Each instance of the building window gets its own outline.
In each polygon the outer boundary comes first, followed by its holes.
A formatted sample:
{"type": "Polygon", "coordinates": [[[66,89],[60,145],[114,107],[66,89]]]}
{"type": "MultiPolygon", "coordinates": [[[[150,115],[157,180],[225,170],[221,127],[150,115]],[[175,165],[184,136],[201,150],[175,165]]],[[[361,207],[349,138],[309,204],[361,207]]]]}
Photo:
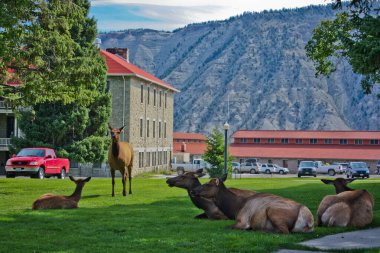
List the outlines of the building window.
{"type": "Polygon", "coordinates": [[[348,143],[347,139],[340,139],[340,144],[344,145],[348,143]]]}
{"type": "Polygon", "coordinates": [[[371,145],[378,145],[379,144],[379,140],[375,139],[371,139],[370,142],[371,145]]]}
{"type": "Polygon", "coordinates": [[[363,144],[363,140],[361,139],[355,139],[354,143],[357,145],[359,145],[363,144]]]}
{"type": "Polygon", "coordinates": [[[143,137],[143,120],[144,119],[140,118],[140,137],[143,137]]]}
{"type": "Polygon", "coordinates": [[[317,139],[310,139],[310,144],[317,144],[317,139]]]}
{"type": "Polygon", "coordinates": [[[149,167],[150,167],[150,152],[147,152],[146,161],[146,166],[149,167]]]}
{"type": "Polygon", "coordinates": [[[148,138],[149,136],[149,119],[148,119],[146,124],[147,136],[148,138]]]}
{"type": "Polygon", "coordinates": [[[167,108],[167,93],[165,91],[165,108],[167,108]]]}
{"type": "Polygon", "coordinates": [[[282,144],[288,144],[288,139],[286,138],[282,138],[281,141],[282,144]]]}
{"type": "Polygon", "coordinates": [[[273,163],[271,159],[268,159],[268,164],[272,164],[273,163]]]}
{"type": "Polygon", "coordinates": [[[154,89],[154,94],[153,97],[154,95],[153,101],[154,99],[153,104],[155,107],[156,105],[156,89],[154,89]]]}
{"type": "Polygon", "coordinates": [[[241,143],[247,143],[247,138],[242,138],[240,139],[241,143]]]}
{"type": "Polygon", "coordinates": [[[139,168],[145,167],[144,166],[144,152],[139,152],[139,168]]]}
{"type": "Polygon", "coordinates": [[[326,144],[332,144],[333,143],[332,139],[325,139],[324,142],[326,144]]]}
{"type": "Polygon", "coordinates": [[[254,143],[260,143],[260,138],[254,138],[254,143]]]}
{"type": "Polygon", "coordinates": [[[268,141],[268,143],[275,143],[275,139],[273,138],[269,138],[268,141]]]}
{"type": "MultiPolygon", "coordinates": [[[[166,140],[167,136],[167,124],[165,121],[164,126],[164,137],[166,140]]],[[[196,142],[195,140],[194,142],[196,142]]]]}
{"type": "Polygon", "coordinates": [[[149,106],[150,102],[150,87],[148,87],[147,90],[147,103],[149,106]]]}
{"type": "Polygon", "coordinates": [[[295,140],[296,144],[302,144],[303,143],[302,139],[297,139],[295,140]]]}
{"type": "Polygon", "coordinates": [[[162,107],[162,91],[160,91],[159,94],[159,106],[162,107]]]}
{"type": "Polygon", "coordinates": [[[106,90],[105,90],[107,94],[110,90],[110,81],[106,81],[106,90]]]}
{"type": "MultiPolygon", "coordinates": [[[[156,136],[156,122],[157,121],[153,120],[153,127],[152,125],[153,131],[153,138],[157,137],[156,136]]],[[[179,142],[179,140],[176,141],[179,142]]]]}
{"type": "Polygon", "coordinates": [[[156,164],[156,152],[152,152],[152,166],[155,166],[156,164]]]}
{"type": "Polygon", "coordinates": [[[143,103],[143,85],[141,85],[141,94],[140,95],[141,99],[141,103],[143,103]]]}
{"type": "Polygon", "coordinates": [[[159,122],[158,129],[159,127],[158,132],[158,138],[161,138],[161,122],[159,122]]]}

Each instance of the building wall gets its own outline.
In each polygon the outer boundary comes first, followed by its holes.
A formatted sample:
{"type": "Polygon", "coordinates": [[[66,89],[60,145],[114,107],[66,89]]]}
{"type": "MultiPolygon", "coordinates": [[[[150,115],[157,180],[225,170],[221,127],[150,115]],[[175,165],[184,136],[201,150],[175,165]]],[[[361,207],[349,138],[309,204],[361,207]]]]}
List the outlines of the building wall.
{"type": "Polygon", "coordinates": [[[122,114],[124,117],[124,121],[127,125],[124,130],[124,135],[120,136],[122,141],[126,141],[132,144],[134,148],[134,153],[133,174],[156,170],[169,169],[169,162],[172,155],[173,143],[173,119],[174,93],[165,89],[162,87],[147,81],[134,77],[125,77],[125,81],[122,77],[108,77],[111,94],[112,92],[112,109],[111,126],[123,126],[122,114]],[[156,103],[154,103],[154,91],[156,91],[156,103]],[[126,106],[123,112],[123,104],[126,106]],[[141,97],[141,86],[143,96],[141,97]],[[126,87],[124,90],[124,82],[126,87]]]}

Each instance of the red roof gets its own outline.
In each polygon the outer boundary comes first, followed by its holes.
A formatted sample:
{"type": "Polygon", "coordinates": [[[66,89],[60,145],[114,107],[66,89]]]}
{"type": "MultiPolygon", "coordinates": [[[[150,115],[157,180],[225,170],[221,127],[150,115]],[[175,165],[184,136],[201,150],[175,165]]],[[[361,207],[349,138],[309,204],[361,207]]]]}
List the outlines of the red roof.
{"type": "Polygon", "coordinates": [[[233,144],[230,145],[230,152],[232,156],[239,157],[275,158],[313,159],[325,159],[348,160],[380,160],[380,146],[355,146],[329,145],[328,147],[325,145],[305,145],[279,144],[263,145],[241,144],[233,144]]]}
{"type": "Polygon", "coordinates": [[[147,80],[176,92],[180,91],[176,89],[172,86],[168,84],[156,77],[148,73],[134,65],[128,62],[123,58],[114,54],[108,52],[104,50],[100,50],[100,54],[105,58],[108,69],[107,74],[110,75],[131,75],[147,80]]]}
{"type": "Polygon", "coordinates": [[[173,135],[173,139],[175,140],[179,139],[184,140],[182,139],[191,140],[205,140],[208,138],[205,135],[197,133],[190,133],[174,132],[173,135]]]}
{"type": "Polygon", "coordinates": [[[230,137],[235,138],[278,138],[301,139],[309,139],[313,138],[318,139],[380,139],[380,131],[309,131],[287,130],[240,130],[236,132],[230,137]]]}
{"type": "MultiPolygon", "coordinates": [[[[186,145],[185,153],[189,153],[192,155],[200,155],[204,154],[207,148],[207,144],[203,142],[204,143],[187,143],[186,141],[185,145],[186,145]]],[[[173,145],[173,151],[174,153],[183,152],[182,149],[182,142],[174,142],[173,145]]]]}

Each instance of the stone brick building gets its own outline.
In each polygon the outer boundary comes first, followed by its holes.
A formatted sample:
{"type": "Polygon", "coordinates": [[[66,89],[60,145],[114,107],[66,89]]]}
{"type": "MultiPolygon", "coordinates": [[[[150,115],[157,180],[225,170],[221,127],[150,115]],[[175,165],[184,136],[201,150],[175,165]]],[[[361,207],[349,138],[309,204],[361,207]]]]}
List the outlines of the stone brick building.
{"type": "Polygon", "coordinates": [[[126,125],[120,139],[131,143],[134,147],[135,156],[133,168],[134,174],[153,170],[168,169],[173,150],[173,117],[174,95],[178,90],[161,80],[148,73],[134,65],[129,63],[127,49],[114,49],[101,50],[100,53],[105,59],[108,67],[107,88],[112,95],[112,115],[110,121],[111,127],[120,127],[126,125]]]}

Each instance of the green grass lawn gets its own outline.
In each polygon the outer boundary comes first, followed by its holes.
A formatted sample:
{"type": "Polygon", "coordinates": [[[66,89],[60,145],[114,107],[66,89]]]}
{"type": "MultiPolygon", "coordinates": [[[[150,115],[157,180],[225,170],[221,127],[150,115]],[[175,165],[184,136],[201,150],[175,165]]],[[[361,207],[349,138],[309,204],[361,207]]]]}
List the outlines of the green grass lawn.
{"type": "MultiPolygon", "coordinates": [[[[0,178],[0,252],[272,252],[280,248],[297,249],[306,249],[296,244],[302,241],[340,232],[353,230],[353,228],[316,228],[312,234],[296,234],[284,235],[250,231],[238,231],[227,228],[235,221],[194,220],[194,216],[201,213],[190,201],[185,190],[177,188],[169,188],[163,179],[135,178],[133,182],[133,195],[121,196],[121,179],[116,180],[115,197],[111,198],[111,179],[103,179],[93,178],[84,188],[78,210],[55,210],[33,211],[31,207],[34,200],[44,193],[51,193],[68,195],[73,192],[74,183],[67,179],[63,180],[54,179],[42,180],[23,178],[10,179],[0,178]]],[[[335,193],[333,187],[322,183],[318,178],[259,178],[255,179],[228,179],[226,186],[269,192],[293,199],[309,207],[314,215],[323,196],[335,193]]],[[[356,189],[365,188],[375,196],[374,220],[369,227],[380,227],[380,178],[352,182],[351,187],[356,189]]],[[[365,251],[359,250],[351,252],[379,252],[379,248],[365,251]]]]}

